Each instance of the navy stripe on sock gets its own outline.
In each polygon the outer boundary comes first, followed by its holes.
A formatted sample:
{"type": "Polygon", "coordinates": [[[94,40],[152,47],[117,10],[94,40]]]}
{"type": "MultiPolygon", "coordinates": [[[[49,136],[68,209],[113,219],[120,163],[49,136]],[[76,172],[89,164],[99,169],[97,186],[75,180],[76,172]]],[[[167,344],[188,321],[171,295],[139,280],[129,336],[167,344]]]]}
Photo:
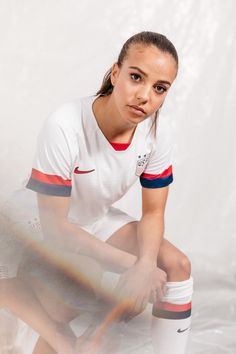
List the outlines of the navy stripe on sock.
{"type": "Polygon", "coordinates": [[[168,319],[183,319],[187,318],[191,316],[191,309],[185,311],[179,312],[175,312],[171,311],[163,310],[157,308],[153,308],[152,315],[159,318],[168,319]]]}

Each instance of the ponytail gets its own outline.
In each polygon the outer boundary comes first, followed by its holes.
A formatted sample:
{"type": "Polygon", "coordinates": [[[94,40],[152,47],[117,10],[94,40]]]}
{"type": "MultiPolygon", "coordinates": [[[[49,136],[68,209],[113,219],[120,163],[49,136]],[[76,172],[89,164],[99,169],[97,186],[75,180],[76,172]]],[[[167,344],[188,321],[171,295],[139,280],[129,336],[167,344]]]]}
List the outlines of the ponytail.
{"type": "Polygon", "coordinates": [[[100,88],[97,92],[96,95],[103,96],[107,96],[111,94],[113,90],[113,86],[111,82],[111,75],[112,69],[110,68],[106,73],[103,79],[103,80],[102,84],[100,88]]]}

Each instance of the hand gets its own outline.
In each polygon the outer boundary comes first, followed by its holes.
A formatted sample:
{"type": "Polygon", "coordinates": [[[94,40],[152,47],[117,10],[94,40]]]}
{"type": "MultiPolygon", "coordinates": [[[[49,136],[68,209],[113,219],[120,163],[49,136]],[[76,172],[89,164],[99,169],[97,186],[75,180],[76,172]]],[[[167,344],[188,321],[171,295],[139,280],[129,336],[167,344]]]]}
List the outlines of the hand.
{"type": "Polygon", "coordinates": [[[120,276],[118,283],[115,289],[115,296],[118,297],[119,302],[124,304],[124,309],[123,313],[119,319],[127,321],[131,319],[135,316],[141,313],[146,307],[149,301],[154,302],[162,298],[165,292],[166,273],[160,269],[155,266],[151,266],[139,260],[134,266],[120,276]]]}
{"type": "Polygon", "coordinates": [[[156,267],[155,272],[153,272],[153,284],[152,289],[149,300],[150,303],[156,303],[159,299],[159,301],[162,300],[162,299],[166,293],[166,288],[165,284],[167,280],[167,274],[161,269],[156,267]]]}

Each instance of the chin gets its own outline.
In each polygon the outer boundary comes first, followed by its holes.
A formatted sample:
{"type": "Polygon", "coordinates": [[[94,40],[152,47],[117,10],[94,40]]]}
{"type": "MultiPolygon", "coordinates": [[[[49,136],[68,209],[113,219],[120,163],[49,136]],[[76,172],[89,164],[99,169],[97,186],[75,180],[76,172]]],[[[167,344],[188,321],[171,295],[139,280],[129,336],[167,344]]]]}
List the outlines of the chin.
{"type": "Polygon", "coordinates": [[[138,124],[144,121],[146,118],[134,117],[130,118],[128,120],[129,123],[136,126],[138,124]]]}

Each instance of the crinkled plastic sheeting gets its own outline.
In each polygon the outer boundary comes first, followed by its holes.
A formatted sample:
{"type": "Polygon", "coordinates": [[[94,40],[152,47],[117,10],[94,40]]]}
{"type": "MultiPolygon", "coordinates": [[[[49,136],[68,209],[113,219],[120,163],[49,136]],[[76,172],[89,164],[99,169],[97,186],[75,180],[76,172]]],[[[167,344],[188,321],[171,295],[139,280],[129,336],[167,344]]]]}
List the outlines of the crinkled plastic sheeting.
{"type": "MultiPolygon", "coordinates": [[[[236,208],[236,142],[235,138],[236,86],[236,23],[235,19],[236,5],[235,0],[173,0],[105,1],[65,1],[44,3],[43,2],[14,1],[1,3],[0,22],[2,29],[1,48],[4,54],[1,58],[2,70],[1,110],[3,110],[4,124],[1,134],[1,146],[0,153],[2,170],[1,177],[1,198],[6,200],[19,181],[21,168],[26,171],[31,164],[32,143],[36,135],[34,127],[36,122],[40,126],[44,117],[40,113],[54,109],[56,104],[75,96],[93,93],[99,84],[101,75],[113,61],[116,53],[125,39],[134,33],[144,29],[150,29],[164,33],[176,44],[180,58],[180,66],[178,78],[162,111],[162,116],[170,121],[174,132],[175,182],[171,188],[167,210],[166,227],[167,237],[186,252],[191,259],[195,284],[192,325],[187,354],[236,354],[236,287],[235,283],[236,269],[235,257],[236,239],[235,214],[236,208]],[[45,76],[51,84],[45,84],[45,76]],[[11,159],[5,151],[11,151],[11,159]]],[[[0,331],[1,353],[30,354],[38,335],[5,310],[0,310],[0,331]]],[[[150,338],[150,307],[144,313],[119,329],[122,342],[120,353],[152,353],[150,338]]],[[[140,198],[136,186],[119,205],[133,214],[140,212],[133,201],[140,198]]],[[[72,323],[78,334],[90,319],[84,315],[72,323]]],[[[30,219],[29,227],[34,227],[34,222],[30,219]]],[[[4,257],[3,248],[0,255],[4,257]]]]}

